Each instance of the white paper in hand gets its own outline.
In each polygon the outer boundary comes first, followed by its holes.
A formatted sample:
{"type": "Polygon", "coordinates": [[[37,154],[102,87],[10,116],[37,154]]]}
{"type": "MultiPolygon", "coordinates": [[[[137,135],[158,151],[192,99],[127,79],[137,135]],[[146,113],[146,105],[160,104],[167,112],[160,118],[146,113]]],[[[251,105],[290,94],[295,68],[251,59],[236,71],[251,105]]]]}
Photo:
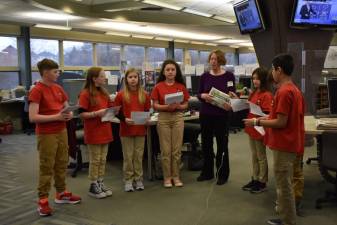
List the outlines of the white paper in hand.
{"type": "Polygon", "coordinates": [[[165,97],[165,104],[167,105],[176,103],[180,103],[183,102],[184,98],[184,96],[183,92],[176,92],[178,93],[166,94],[165,97]]]}
{"type": "Polygon", "coordinates": [[[121,107],[119,106],[114,107],[108,108],[105,114],[101,119],[102,122],[109,122],[107,121],[113,122],[113,120],[115,117],[115,115],[117,115],[121,107]]]}
{"type": "Polygon", "coordinates": [[[249,109],[249,105],[247,100],[243,99],[230,99],[231,105],[233,112],[241,111],[247,109],[249,109]]]}
{"type": "Polygon", "coordinates": [[[72,112],[80,108],[78,107],[80,106],[76,105],[71,106],[69,105],[65,107],[61,110],[61,113],[67,113],[72,112]]]}
{"type": "Polygon", "coordinates": [[[131,120],[133,120],[135,125],[145,125],[147,121],[150,117],[150,112],[131,112],[131,120]]]}
{"type": "Polygon", "coordinates": [[[260,107],[260,106],[257,105],[251,102],[249,102],[250,109],[250,113],[254,114],[255,115],[261,116],[263,117],[268,116],[267,114],[263,113],[263,112],[260,107]]]}
{"type": "Polygon", "coordinates": [[[263,136],[265,135],[265,131],[263,127],[261,126],[254,126],[254,129],[257,131],[263,136]]]}

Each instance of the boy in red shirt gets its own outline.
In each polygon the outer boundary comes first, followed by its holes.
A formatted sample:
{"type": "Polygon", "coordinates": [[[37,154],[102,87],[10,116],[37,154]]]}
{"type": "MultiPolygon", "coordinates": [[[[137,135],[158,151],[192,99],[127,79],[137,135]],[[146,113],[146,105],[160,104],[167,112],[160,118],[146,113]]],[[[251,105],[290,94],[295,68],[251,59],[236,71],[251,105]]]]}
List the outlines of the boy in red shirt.
{"type": "Polygon", "coordinates": [[[47,216],[52,214],[52,210],[49,206],[48,201],[48,197],[51,185],[51,179],[54,178],[54,185],[56,189],[56,194],[55,203],[63,204],[68,203],[75,204],[80,202],[81,198],[66,191],[66,187],[65,180],[68,161],[68,141],[66,127],[66,122],[72,118],[72,112],[62,112],[62,109],[68,105],[66,94],[62,88],[55,83],[59,74],[58,64],[50,59],[44,59],[37,64],[42,79],[35,86],[31,91],[29,95],[29,117],[30,121],[36,123],[37,146],[39,154],[39,158],[40,164],[38,194],[39,198],[38,209],[40,216],[47,216]]]}
{"type": "Polygon", "coordinates": [[[273,107],[268,119],[248,119],[244,120],[246,126],[258,126],[269,127],[266,137],[266,145],[273,151],[274,159],[274,169],[279,207],[281,219],[270,219],[267,224],[276,225],[296,225],[296,219],[295,201],[292,183],[293,177],[293,169],[296,156],[303,153],[304,149],[304,99],[300,91],[292,81],[291,76],[294,67],[293,58],[287,54],[282,54],[275,57],[272,62],[272,74],[275,82],[278,84],[279,88],[276,93],[274,99],[273,107]]]}

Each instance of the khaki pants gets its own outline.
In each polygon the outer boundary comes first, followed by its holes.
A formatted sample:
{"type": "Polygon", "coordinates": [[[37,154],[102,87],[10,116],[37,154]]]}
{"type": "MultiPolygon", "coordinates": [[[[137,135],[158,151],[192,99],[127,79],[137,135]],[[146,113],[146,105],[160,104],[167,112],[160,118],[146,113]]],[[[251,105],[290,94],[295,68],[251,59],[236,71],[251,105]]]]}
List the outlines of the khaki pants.
{"type": "Polygon", "coordinates": [[[303,155],[297,155],[295,161],[294,160],[293,183],[293,187],[295,199],[296,203],[301,201],[303,196],[304,187],[304,183],[303,166],[303,155]]]}
{"type": "Polygon", "coordinates": [[[108,150],[108,144],[89,144],[87,145],[89,152],[89,176],[88,176],[91,181],[96,181],[99,179],[103,179],[105,173],[106,159],[107,154],[108,150]]]}
{"type": "Polygon", "coordinates": [[[253,139],[249,137],[250,149],[251,147],[252,155],[253,177],[253,179],[259,181],[263,183],[267,183],[268,179],[268,165],[266,153],[266,147],[263,143],[263,141],[253,139]]]}
{"type": "Polygon", "coordinates": [[[54,179],[54,185],[57,192],[62,192],[66,189],[66,185],[65,180],[68,161],[68,141],[67,132],[68,131],[64,130],[59,133],[55,134],[43,134],[37,135],[37,146],[39,154],[39,175],[38,194],[39,198],[43,198],[48,197],[51,186],[52,176],[54,179]]]}
{"type": "Polygon", "coordinates": [[[124,180],[125,182],[130,181],[136,181],[143,180],[143,169],[142,165],[144,149],[145,137],[143,136],[135,136],[133,137],[121,137],[122,146],[123,150],[123,166],[124,180]]]}
{"type": "Polygon", "coordinates": [[[180,170],[181,150],[182,146],[183,138],[184,127],[183,114],[179,112],[172,113],[166,112],[160,112],[158,117],[158,121],[157,128],[159,138],[161,154],[163,173],[164,178],[180,178],[180,170]]]}
{"type": "Polygon", "coordinates": [[[280,215],[284,225],[296,225],[296,215],[295,202],[293,188],[293,167],[296,156],[296,153],[283,152],[281,151],[272,149],[274,157],[274,169],[276,185],[277,195],[277,199],[279,206],[280,215]]]}

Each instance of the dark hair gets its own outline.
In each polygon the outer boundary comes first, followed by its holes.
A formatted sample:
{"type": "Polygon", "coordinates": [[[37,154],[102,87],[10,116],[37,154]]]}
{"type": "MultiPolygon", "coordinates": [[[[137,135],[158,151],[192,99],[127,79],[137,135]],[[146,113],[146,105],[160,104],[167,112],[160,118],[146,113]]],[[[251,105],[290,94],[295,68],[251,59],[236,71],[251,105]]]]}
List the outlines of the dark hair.
{"type": "Polygon", "coordinates": [[[292,73],[294,68],[294,63],[293,58],[291,55],[287,54],[280,54],[276,56],[275,56],[273,60],[272,59],[272,64],[275,70],[276,70],[279,68],[281,68],[283,72],[284,73],[289,76],[291,76],[292,73]]]}
{"type": "Polygon", "coordinates": [[[208,62],[210,62],[211,57],[214,53],[216,55],[218,63],[218,65],[226,65],[227,61],[225,57],[225,56],[224,52],[218,49],[216,50],[211,51],[208,57],[208,62]]]}
{"type": "Polygon", "coordinates": [[[182,74],[180,67],[175,61],[171,59],[168,59],[164,61],[161,68],[160,74],[157,80],[157,83],[161,82],[166,80],[166,78],[164,74],[165,67],[169,64],[175,65],[176,71],[175,81],[184,85],[185,86],[186,86],[182,74]]]}
{"type": "Polygon", "coordinates": [[[37,65],[40,75],[42,76],[44,71],[48,70],[57,69],[59,68],[59,65],[54,61],[50,59],[44,58],[44,59],[38,62],[37,65]]]}
{"type": "Polygon", "coordinates": [[[266,69],[262,67],[258,67],[260,68],[256,68],[252,73],[252,78],[253,80],[253,75],[256,74],[260,83],[260,90],[263,91],[270,91],[270,83],[271,85],[269,78],[269,71],[266,69]]]}

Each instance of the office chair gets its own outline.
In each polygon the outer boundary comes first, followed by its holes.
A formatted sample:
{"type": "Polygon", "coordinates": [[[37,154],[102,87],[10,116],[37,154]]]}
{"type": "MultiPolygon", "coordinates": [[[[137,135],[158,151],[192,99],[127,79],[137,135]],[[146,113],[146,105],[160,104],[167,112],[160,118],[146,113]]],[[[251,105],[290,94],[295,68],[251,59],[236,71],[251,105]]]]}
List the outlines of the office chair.
{"type": "Polygon", "coordinates": [[[333,184],[334,184],[334,190],[330,190],[326,191],[325,196],[316,200],[316,208],[321,209],[323,203],[333,203],[337,205],[337,147],[336,149],[337,141],[337,131],[325,131],[322,135],[319,144],[319,161],[320,171],[325,180],[333,184]],[[335,174],[334,178],[331,174],[331,172],[335,174]]]}

